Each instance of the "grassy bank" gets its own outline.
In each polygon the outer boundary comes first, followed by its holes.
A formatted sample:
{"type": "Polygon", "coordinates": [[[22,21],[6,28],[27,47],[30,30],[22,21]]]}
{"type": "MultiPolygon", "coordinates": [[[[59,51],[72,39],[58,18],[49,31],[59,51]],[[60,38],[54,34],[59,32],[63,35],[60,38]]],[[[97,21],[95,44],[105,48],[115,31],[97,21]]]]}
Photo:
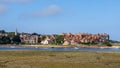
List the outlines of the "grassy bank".
{"type": "Polygon", "coordinates": [[[112,43],[113,46],[120,46],[120,43],[112,43]]]}
{"type": "Polygon", "coordinates": [[[94,68],[119,68],[120,64],[120,53],[105,53],[89,52],[73,51],[0,51],[0,68],[91,68],[89,67],[94,68]]]}

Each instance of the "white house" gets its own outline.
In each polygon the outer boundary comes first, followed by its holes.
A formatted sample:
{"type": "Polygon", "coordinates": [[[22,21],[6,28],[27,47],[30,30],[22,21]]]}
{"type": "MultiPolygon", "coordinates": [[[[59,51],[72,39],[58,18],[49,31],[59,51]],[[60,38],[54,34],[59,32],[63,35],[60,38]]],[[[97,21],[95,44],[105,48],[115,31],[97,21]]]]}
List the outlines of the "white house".
{"type": "Polygon", "coordinates": [[[48,45],[46,44],[51,44],[51,41],[49,40],[45,40],[41,41],[41,44],[48,45]]]}

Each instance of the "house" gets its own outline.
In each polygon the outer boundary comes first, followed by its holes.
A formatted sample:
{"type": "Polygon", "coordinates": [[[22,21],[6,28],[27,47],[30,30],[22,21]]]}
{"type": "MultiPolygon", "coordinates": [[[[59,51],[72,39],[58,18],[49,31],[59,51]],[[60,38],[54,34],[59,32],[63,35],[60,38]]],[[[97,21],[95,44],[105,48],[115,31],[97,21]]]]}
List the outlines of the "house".
{"type": "Polygon", "coordinates": [[[61,45],[70,45],[70,42],[68,41],[63,41],[65,42],[61,45]]]}
{"type": "Polygon", "coordinates": [[[6,36],[7,38],[8,34],[6,33],[0,33],[0,37],[6,36]]]}
{"type": "Polygon", "coordinates": [[[42,39],[41,44],[52,44],[54,42],[55,38],[55,36],[53,35],[46,35],[45,41],[44,39],[43,41],[42,39]]]}
{"type": "Polygon", "coordinates": [[[63,33],[61,34],[64,38],[65,43],[69,42],[70,42],[71,45],[72,43],[72,45],[76,43],[87,43],[91,42],[100,43],[106,41],[104,40],[109,40],[109,35],[107,34],[95,34],[81,33],[76,34],[66,33],[67,34],[63,33]],[[67,41],[68,42],[66,42],[66,41],[67,41]],[[71,41],[72,41],[73,42],[71,42],[71,41]]]}
{"type": "Polygon", "coordinates": [[[33,44],[39,43],[38,42],[39,35],[38,37],[38,35],[34,35],[25,33],[23,33],[20,35],[21,41],[22,43],[33,44]]]}
{"type": "Polygon", "coordinates": [[[76,45],[80,43],[73,41],[75,40],[71,40],[70,45],[76,45]]]}
{"type": "Polygon", "coordinates": [[[41,41],[41,44],[48,45],[46,44],[51,44],[51,41],[49,40],[45,40],[41,41]]]}

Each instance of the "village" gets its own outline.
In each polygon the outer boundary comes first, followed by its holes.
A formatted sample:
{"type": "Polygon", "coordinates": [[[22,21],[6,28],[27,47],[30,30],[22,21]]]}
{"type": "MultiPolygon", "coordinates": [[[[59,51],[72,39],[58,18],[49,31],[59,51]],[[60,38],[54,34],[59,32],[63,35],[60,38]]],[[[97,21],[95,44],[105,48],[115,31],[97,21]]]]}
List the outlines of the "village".
{"type": "MultiPolygon", "coordinates": [[[[73,34],[71,33],[54,34],[50,35],[41,34],[33,33],[32,34],[28,33],[20,33],[16,30],[15,32],[12,32],[12,36],[11,37],[9,32],[1,32],[0,35],[0,40],[4,40],[1,38],[6,37],[7,37],[7,40],[8,38],[10,42],[8,44],[14,43],[14,42],[18,42],[20,44],[32,44],[30,45],[36,44],[47,45],[51,44],[58,45],[71,45],[84,44],[82,43],[87,44],[88,42],[88,44],[92,43],[90,44],[98,44],[106,42],[104,41],[109,41],[109,34],[104,33],[102,34],[96,34],[82,33],[73,34]]],[[[8,42],[4,43],[0,42],[0,44],[7,44],[7,43],[8,42]]]]}

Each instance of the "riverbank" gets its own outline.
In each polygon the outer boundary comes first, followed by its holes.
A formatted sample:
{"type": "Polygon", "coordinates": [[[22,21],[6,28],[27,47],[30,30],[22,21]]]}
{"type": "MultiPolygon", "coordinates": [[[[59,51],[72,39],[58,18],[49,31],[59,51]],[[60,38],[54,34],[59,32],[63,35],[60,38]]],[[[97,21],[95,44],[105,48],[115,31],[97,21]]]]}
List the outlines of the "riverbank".
{"type": "Polygon", "coordinates": [[[120,53],[110,53],[100,52],[102,53],[96,52],[91,52],[75,51],[0,51],[0,68],[91,68],[89,67],[96,68],[119,68],[120,60],[120,53]]]}

